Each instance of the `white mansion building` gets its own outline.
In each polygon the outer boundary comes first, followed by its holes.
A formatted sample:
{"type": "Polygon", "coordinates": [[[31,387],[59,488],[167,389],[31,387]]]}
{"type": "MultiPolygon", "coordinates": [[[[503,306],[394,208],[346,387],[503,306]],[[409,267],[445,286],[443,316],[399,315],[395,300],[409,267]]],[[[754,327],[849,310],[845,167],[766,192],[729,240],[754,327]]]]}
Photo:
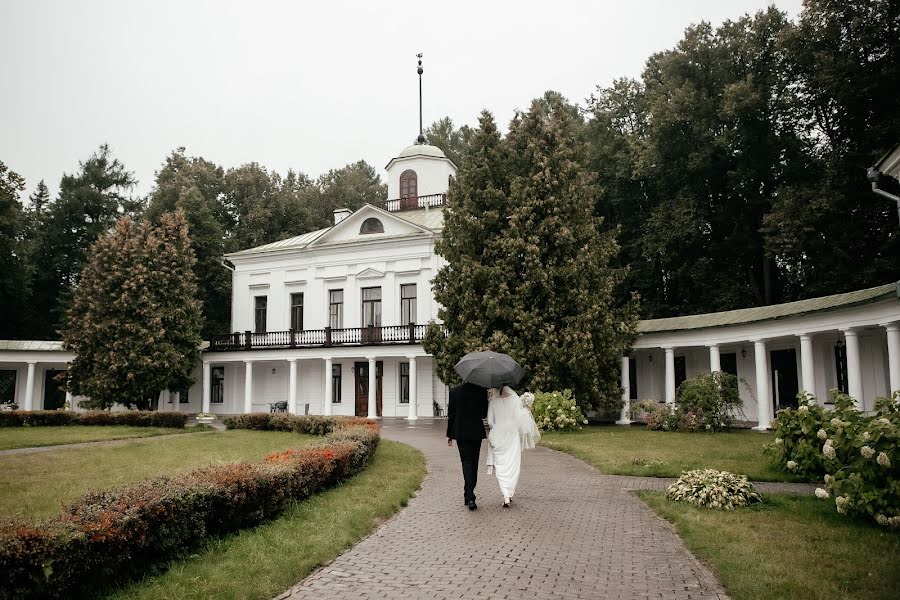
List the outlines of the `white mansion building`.
{"type": "MultiPolygon", "coordinates": [[[[205,345],[195,384],[188,390],[161,392],[159,410],[229,414],[284,409],[297,414],[329,414],[417,418],[445,414],[448,393],[421,341],[428,322],[438,317],[430,282],[444,262],[433,250],[442,230],[449,186],[457,167],[437,147],[419,143],[405,149],[387,164],[388,202],[335,212],[334,226],[225,256],[224,264],[233,271],[232,333],[214,337],[205,345]]],[[[642,398],[672,403],[679,382],[697,373],[720,370],[739,376],[746,419],[766,429],[777,408],[795,404],[797,392],[805,390],[827,403],[832,387],[851,393],[863,410],[870,410],[875,397],[900,389],[900,285],[893,283],[881,287],[778,305],[639,322],[639,337],[630,355],[622,358],[621,381],[626,402],[618,423],[630,423],[628,403],[642,398]]],[[[15,388],[2,401],[14,400],[23,409],[59,408],[66,399],[51,377],[73,357],[57,342],[0,342],[0,370],[15,370],[15,388]]]]}

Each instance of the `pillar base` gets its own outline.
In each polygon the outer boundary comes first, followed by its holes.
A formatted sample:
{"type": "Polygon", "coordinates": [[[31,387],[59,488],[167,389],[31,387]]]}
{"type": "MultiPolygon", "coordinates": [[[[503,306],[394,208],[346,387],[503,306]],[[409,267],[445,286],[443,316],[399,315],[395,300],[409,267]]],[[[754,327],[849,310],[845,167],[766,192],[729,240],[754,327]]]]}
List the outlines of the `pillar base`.
{"type": "Polygon", "coordinates": [[[418,420],[418,417],[416,416],[409,416],[405,419],[409,421],[414,421],[418,420]]]}
{"type": "Polygon", "coordinates": [[[772,430],[769,426],[764,426],[758,425],[753,427],[752,426],[752,430],[760,432],[767,432],[772,430]]]}
{"type": "Polygon", "coordinates": [[[627,419],[621,419],[616,421],[615,424],[618,425],[629,425],[635,422],[630,419],[626,418],[627,419]]]}

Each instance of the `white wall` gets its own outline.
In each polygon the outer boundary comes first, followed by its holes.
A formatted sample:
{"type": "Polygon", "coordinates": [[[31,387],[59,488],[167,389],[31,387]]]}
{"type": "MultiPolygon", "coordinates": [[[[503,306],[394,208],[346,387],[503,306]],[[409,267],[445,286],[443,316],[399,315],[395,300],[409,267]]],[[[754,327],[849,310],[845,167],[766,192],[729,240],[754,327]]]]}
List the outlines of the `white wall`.
{"type": "Polygon", "coordinates": [[[400,199],[400,175],[408,169],[415,171],[417,176],[417,196],[446,193],[448,189],[449,176],[456,177],[456,170],[448,159],[434,157],[414,156],[415,157],[398,158],[393,161],[387,171],[388,199],[400,199]]]}

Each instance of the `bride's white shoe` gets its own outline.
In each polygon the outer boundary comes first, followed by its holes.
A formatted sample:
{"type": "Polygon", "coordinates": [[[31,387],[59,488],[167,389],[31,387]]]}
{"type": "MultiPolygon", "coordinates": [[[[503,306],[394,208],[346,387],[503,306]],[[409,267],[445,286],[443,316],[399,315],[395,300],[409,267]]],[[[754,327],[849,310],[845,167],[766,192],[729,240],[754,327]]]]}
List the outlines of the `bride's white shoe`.
{"type": "Polygon", "coordinates": [[[510,508],[511,498],[508,497],[504,497],[504,501],[503,506],[505,508],[510,508]]]}

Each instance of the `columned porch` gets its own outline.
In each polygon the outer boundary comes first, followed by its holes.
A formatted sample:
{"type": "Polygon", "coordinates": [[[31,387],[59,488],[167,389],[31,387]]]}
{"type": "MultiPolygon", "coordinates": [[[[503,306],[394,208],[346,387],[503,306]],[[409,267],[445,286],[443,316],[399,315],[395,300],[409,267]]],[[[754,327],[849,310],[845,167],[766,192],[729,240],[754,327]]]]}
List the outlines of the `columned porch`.
{"type": "Polygon", "coordinates": [[[300,350],[244,352],[212,352],[203,354],[203,362],[195,388],[200,397],[196,410],[218,414],[228,414],[278,411],[292,414],[353,415],[372,418],[389,417],[402,417],[410,420],[446,414],[447,389],[434,372],[434,361],[420,346],[388,347],[337,348],[328,353],[300,350]]]}
{"type": "MultiPolygon", "coordinates": [[[[895,299],[881,303],[804,315],[789,319],[765,319],[751,323],[736,323],[729,326],[686,327],[688,319],[708,317],[707,322],[724,313],[641,322],[643,330],[630,356],[623,357],[621,374],[624,399],[629,403],[644,399],[673,403],[677,388],[686,378],[714,371],[730,372],[738,377],[745,421],[755,422],[755,429],[766,430],[778,409],[797,405],[797,394],[803,392],[814,395],[818,403],[831,404],[830,390],[838,389],[852,396],[861,411],[872,411],[874,399],[900,389],[900,303],[895,299]]],[[[624,409],[618,423],[630,423],[624,409]]]]}

